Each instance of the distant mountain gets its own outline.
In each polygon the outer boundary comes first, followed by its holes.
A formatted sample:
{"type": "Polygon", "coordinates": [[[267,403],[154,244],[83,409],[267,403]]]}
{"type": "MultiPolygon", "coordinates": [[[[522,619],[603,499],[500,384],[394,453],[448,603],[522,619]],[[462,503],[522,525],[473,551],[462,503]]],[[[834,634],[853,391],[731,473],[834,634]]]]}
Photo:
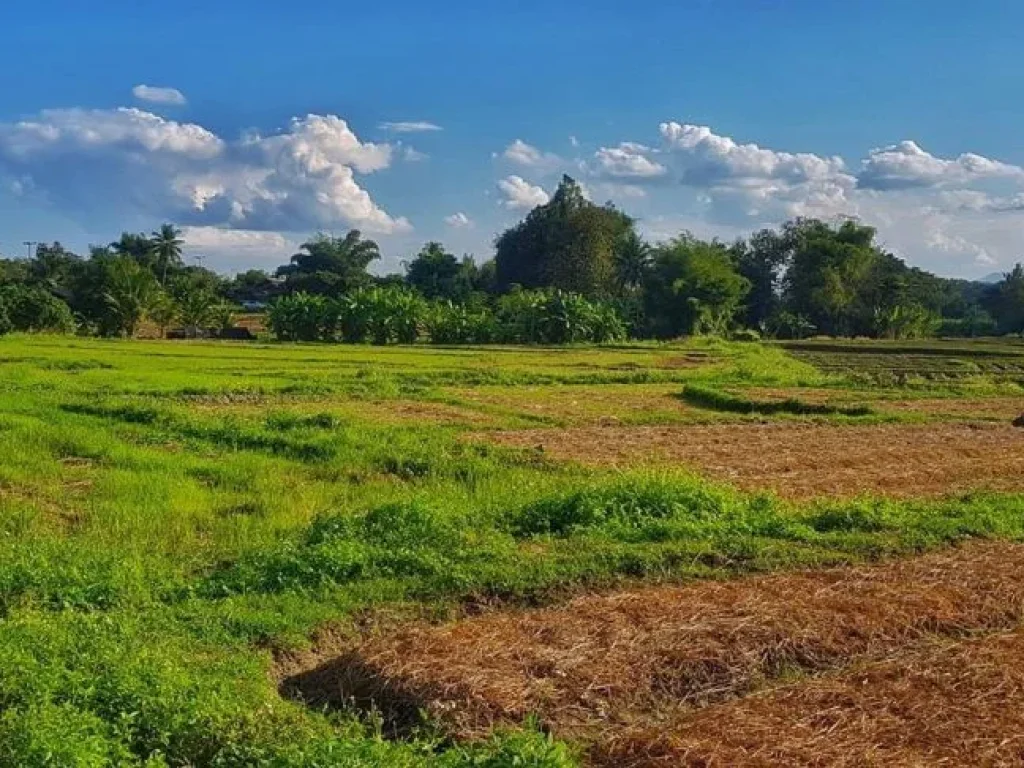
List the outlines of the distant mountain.
{"type": "Polygon", "coordinates": [[[1004,273],[1000,272],[996,272],[980,278],[975,282],[978,282],[988,284],[994,284],[998,283],[1002,281],[1004,277],[1004,273]]]}

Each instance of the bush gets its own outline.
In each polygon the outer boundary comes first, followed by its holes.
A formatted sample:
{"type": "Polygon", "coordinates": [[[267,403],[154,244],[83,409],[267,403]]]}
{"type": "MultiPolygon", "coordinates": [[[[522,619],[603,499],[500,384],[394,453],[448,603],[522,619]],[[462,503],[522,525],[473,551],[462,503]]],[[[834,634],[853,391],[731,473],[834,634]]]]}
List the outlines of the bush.
{"type": "Polygon", "coordinates": [[[42,288],[20,284],[4,286],[0,291],[0,333],[14,331],[61,333],[71,333],[75,331],[76,325],[71,310],[66,303],[42,288]]]}
{"type": "Polygon", "coordinates": [[[303,293],[298,293],[282,297],[270,305],[268,312],[268,325],[271,332],[279,339],[289,341],[311,341],[328,338],[331,327],[329,320],[331,308],[328,299],[322,296],[303,293]]]}
{"type": "Polygon", "coordinates": [[[556,290],[515,290],[500,299],[497,312],[498,340],[510,343],[530,343],[557,344],[587,342],[605,343],[625,339],[627,327],[618,312],[612,305],[598,301],[592,301],[580,295],[556,290]]]}
{"type": "Polygon", "coordinates": [[[431,342],[437,344],[486,343],[490,342],[559,344],[588,342],[605,344],[627,338],[627,327],[618,310],[612,304],[590,300],[580,295],[555,290],[527,291],[517,290],[501,298],[496,313],[486,307],[462,305],[447,301],[429,304],[417,293],[404,287],[388,285],[357,289],[336,299],[302,293],[284,297],[271,305],[268,322],[271,332],[280,339],[293,341],[340,340],[350,343],[415,344],[423,330],[431,342]]]}
{"type": "Polygon", "coordinates": [[[473,308],[448,301],[432,304],[424,314],[424,328],[431,343],[438,344],[468,344],[487,343],[493,339],[496,329],[496,322],[493,313],[487,308],[473,308]]]}

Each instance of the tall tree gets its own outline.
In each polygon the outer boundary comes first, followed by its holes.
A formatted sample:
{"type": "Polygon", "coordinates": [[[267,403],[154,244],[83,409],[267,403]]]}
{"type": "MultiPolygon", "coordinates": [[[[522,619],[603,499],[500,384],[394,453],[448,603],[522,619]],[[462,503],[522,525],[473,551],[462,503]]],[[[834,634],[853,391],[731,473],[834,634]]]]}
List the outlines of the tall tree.
{"type": "Polygon", "coordinates": [[[499,289],[506,290],[515,284],[528,288],[552,287],[589,295],[610,295],[616,293],[615,249],[633,227],[633,220],[610,205],[598,206],[587,201],[579,184],[566,175],[549,202],[533,209],[523,221],[501,234],[496,241],[496,266],[499,289]]]}
{"type": "Polygon", "coordinates": [[[150,242],[154,272],[160,279],[162,286],[167,284],[168,272],[181,266],[184,241],[181,237],[181,232],[171,224],[163,224],[159,230],[153,232],[150,242]]]}
{"type": "Polygon", "coordinates": [[[138,233],[122,232],[120,239],[109,244],[109,250],[118,255],[128,257],[152,271],[155,265],[155,255],[152,242],[145,233],[138,233]]]}
{"type": "Polygon", "coordinates": [[[454,255],[444,249],[440,243],[431,241],[427,243],[419,252],[414,259],[406,265],[406,281],[411,287],[415,288],[428,299],[461,299],[469,291],[470,286],[464,282],[460,286],[459,279],[463,266],[454,255]]]}
{"type": "Polygon", "coordinates": [[[794,240],[788,232],[769,229],[762,229],[751,236],[746,242],[740,241],[733,246],[732,250],[738,272],[749,281],[751,288],[745,300],[744,323],[747,327],[758,329],[764,328],[771,318],[780,310],[782,277],[792,255],[794,240]]]}
{"type": "Polygon", "coordinates": [[[865,300],[882,256],[873,243],[875,230],[851,220],[832,226],[817,220],[796,220],[785,225],[786,236],[793,238],[792,260],[785,279],[785,297],[787,309],[795,315],[806,317],[820,331],[833,335],[848,335],[858,330],[858,323],[867,328],[873,324],[872,315],[875,309],[865,300]]]}
{"type": "Polygon", "coordinates": [[[321,233],[302,245],[302,251],[292,256],[290,265],[279,268],[278,275],[285,277],[288,290],[292,292],[302,292],[326,295],[340,295],[372,282],[366,268],[373,261],[380,258],[379,246],[372,240],[364,239],[358,230],[350,230],[342,239],[321,233]]]}
{"type": "Polygon", "coordinates": [[[723,333],[729,329],[750,287],[749,281],[737,272],[729,251],[722,243],[700,241],[687,232],[654,249],[653,265],[645,282],[644,302],[651,333],[657,337],[668,338],[697,333],[723,333]]]}
{"type": "Polygon", "coordinates": [[[1012,270],[1004,275],[1003,280],[992,287],[985,300],[988,310],[995,319],[1000,333],[1024,333],[1024,267],[1021,263],[1017,263],[1012,270]]]}

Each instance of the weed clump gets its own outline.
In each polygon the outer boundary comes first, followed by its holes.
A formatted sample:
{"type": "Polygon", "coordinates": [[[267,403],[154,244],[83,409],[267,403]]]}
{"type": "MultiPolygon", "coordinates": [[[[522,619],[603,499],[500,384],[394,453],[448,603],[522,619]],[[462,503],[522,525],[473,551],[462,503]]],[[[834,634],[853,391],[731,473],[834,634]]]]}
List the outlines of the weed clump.
{"type": "Polygon", "coordinates": [[[686,385],[681,396],[689,404],[708,409],[733,413],[769,415],[780,414],[861,417],[874,415],[873,409],[865,405],[843,406],[824,404],[808,403],[795,398],[789,398],[782,400],[757,400],[706,387],[694,385],[686,385]]]}

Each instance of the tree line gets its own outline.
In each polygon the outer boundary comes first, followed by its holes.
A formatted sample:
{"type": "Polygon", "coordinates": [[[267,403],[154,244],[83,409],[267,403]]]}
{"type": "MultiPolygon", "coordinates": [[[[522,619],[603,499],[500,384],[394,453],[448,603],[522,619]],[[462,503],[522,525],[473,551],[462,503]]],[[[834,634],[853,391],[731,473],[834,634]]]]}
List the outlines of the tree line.
{"type": "Polygon", "coordinates": [[[611,204],[592,204],[574,180],[565,176],[552,198],[496,238],[494,258],[483,263],[448,252],[441,243],[429,242],[404,265],[404,274],[374,276],[368,267],[381,256],[377,244],[354,229],[340,237],[317,234],[273,274],[253,269],[227,279],[205,268],[183,264],[180,232],[169,224],[148,235],[127,233],[83,258],[56,244],[40,245],[31,259],[0,260],[0,329],[132,336],[145,320],[162,330],[175,326],[191,331],[229,326],[235,309],[267,305],[268,328],[280,339],[387,343],[426,340],[439,343],[611,341],[627,337],[665,339],[694,334],[737,334],[797,338],[813,335],[911,338],[935,335],[976,336],[1024,332],[1024,269],[1019,263],[996,284],[942,278],[908,265],[877,243],[875,229],[850,219],[835,222],[798,218],[733,242],[699,239],[686,231],[664,242],[649,243],[638,234],[635,220],[611,204]]]}

